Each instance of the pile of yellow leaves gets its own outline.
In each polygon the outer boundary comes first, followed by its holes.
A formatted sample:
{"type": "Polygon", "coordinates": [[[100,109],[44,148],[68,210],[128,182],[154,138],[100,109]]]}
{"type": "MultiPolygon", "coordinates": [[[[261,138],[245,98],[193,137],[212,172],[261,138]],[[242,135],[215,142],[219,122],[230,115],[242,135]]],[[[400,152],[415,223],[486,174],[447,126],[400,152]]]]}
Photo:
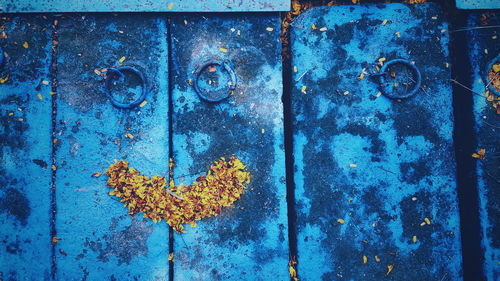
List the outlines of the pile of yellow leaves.
{"type": "Polygon", "coordinates": [[[228,161],[224,158],[214,162],[207,174],[199,177],[192,184],[187,186],[181,185],[177,186],[172,184],[166,189],[166,178],[156,175],[151,178],[140,174],[136,169],[130,168],[127,161],[119,161],[111,165],[105,172],[108,177],[107,186],[114,189],[108,194],[122,198],[121,202],[129,209],[129,215],[144,213],[144,217],[159,223],[163,218],[177,233],[185,232],[183,224],[191,223],[194,227],[195,221],[207,217],[214,216],[220,213],[222,207],[227,207],[239,199],[245,188],[245,183],[250,183],[250,178],[245,166],[238,158],[232,157],[228,161]]]}

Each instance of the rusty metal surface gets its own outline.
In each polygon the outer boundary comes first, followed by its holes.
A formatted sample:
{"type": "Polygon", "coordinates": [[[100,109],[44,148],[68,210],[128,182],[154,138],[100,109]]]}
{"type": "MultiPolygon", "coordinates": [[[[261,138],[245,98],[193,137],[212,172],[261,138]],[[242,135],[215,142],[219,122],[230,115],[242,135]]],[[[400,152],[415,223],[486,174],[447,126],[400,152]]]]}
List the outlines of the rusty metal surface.
{"type": "Polygon", "coordinates": [[[143,0],[39,0],[35,1],[31,0],[2,0],[0,3],[0,12],[13,13],[23,13],[44,12],[48,13],[65,12],[232,12],[263,11],[286,11],[290,9],[290,0],[247,0],[243,1],[239,0],[169,0],[165,1],[143,0]]]}
{"type": "Polygon", "coordinates": [[[223,209],[220,215],[199,222],[196,227],[186,227],[187,233],[175,236],[174,280],[288,280],[288,240],[283,138],[282,104],[281,45],[279,40],[280,20],[278,14],[273,15],[177,16],[172,18],[173,88],[173,150],[175,164],[174,177],[177,184],[189,184],[206,171],[212,162],[222,157],[236,156],[246,163],[252,180],[248,189],[233,206],[223,209]],[[196,70],[210,61],[225,61],[234,71],[236,78],[236,88],[233,95],[215,103],[201,99],[190,84],[197,83],[207,91],[212,92],[211,97],[225,97],[229,91],[230,73],[219,65],[213,66],[218,70],[211,72],[205,70],[205,74],[196,81],[196,70]]]}
{"type": "Polygon", "coordinates": [[[50,220],[51,156],[50,152],[51,148],[51,80],[49,74],[51,57],[50,20],[38,16],[2,17],[0,21],[4,43],[2,42],[4,62],[0,67],[0,77],[3,81],[0,85],[0,231],[0,280],[49,280],[51,263],[50,220]]]}
{"type": "MultiPolygon", "coordinates": [[[[108,195],[110,189],[106,187],[106,176],[92,177],[95,172],[103,172],[115,160],[128,160],[132,167],[137,167],[144,174],[150,176],[157,174],[164,176],[168,173],[168,78],[167,66],[168,52],[166,36],[167,25],[166,18],[150,15],[130,15],[122,14],[117,16],[103,15],[72,15],[58,18],[57,73],[58,92],[57,99],[56,135],[58,139],[56,153],[57,176],[56,181],[57,214],[56,219],[57,236],[61,239],[56,245],[57,265],[56,280],[164,280],[168,278],[168,227],[164,223],[156,224],[139,216],[133,217],[128,216],[128,209],[108,195]],[[114,107],[104,93],[104,81],[93,70],[116,66],[121,63],[137,68],[143,73],[148,85],[147,105],[124,110],[114,107]]],[[[117,99],[126,102],[138,95],[142,87],[135,75],[127,75],[124,81],[118,81],[112,86],[113,94],[117,99]]]]}
{"type": "Polygon", "coordinates": [[[302,280],[461,280],[461,249],[452,136],[453,124],[450,73],[448,67],[448,28],[439,6],[431,4],[416,5],[388,4],[368,6],[347,6],[312,8],[295,20],[292,29],[293,69],[292,107],[297,220],[298,271],[302,280]],[[386,74],[386,84],[380,85],[377,67],[395,59],[404,59],[415,65],[422,75],[422,83],[415,95],[405,99],[392,98],[386,92],[405,93],[415,86],[417,76],[402,67],[386,74]]]}

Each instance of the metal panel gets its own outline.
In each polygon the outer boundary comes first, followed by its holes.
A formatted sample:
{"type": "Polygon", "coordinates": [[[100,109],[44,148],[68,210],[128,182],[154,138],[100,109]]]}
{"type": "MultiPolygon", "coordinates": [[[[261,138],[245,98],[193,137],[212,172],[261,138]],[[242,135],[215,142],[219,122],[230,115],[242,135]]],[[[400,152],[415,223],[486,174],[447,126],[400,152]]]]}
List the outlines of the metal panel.
{"type": "MultiPolygon", "coordinates": [[[[57,236],[62,239],[57,244],[57,280],[166,280],[168,276],[168,229],[165,223],[155,224],[138,216],[132,218],[128,216],[128,209],[108,195],[109,189],[106,185],[107,176],[91,177],[96,172],[103,172],[116,159],[129,161],[131,166],[148,176],[168,174],[168,104],[166,18],[146,15],[111,15],[81,16],[75,15],[59,19],[58,69],[57,126],[56,134],[58,139],[57,159],[57,236]],[[94,70],[120,64],[132,66],[142,72],[147,82],[148,93],[145,106],[131,109],[115,108],[104,95],[102,78],[95,74],[94,70]]],[[[116,99],[130,97],[124,93],[137,93],[143,89],[134,75],[124,73],[126,79],[113,86],[113,95],[116,99]]]]}
{"type": "Polygon", "coordinates": [[[0,12],[15,13],[40,12],[139,12],[235,12],[258,11],[286,11],[290,9],[290,0],[247,0],[243,1],[235,0],[174,0],[161,1],[141,0],[73,0],[69,1],[65,0],[4,0],[0,5],[0,12]]]}
{"type": "Polygon", "coordinates": [[[457,8],[462,9],[499,9],[500,7],[500,1],[496,0],[456,0],[456,2],[457,8]]]}
{"type": "Polygon", "coordinates": [[[292,64],[294,68],[292,98],[297,216],[298,272],[302,280],[461,280],[461,252],[452,133],[453,129],[450,78],[448,66],[448,41],[447,24],[438,6],[431,4],[414,5],[389,4],[372,6],[352,6],[313,8],[301,15],[292,26],[292,64]],[[407,60],[408,64],[397,63],[389,68],[383,84],[377,68],[395,59],[407,60]],[[414,96],[401,99],[388,97],[388,95],[409,93],[414,86],[417,90],[414,96]],[[421,86],[417,85],[418,77],[412,67],[416,67],[421,73],[421,86]]]}
{"type": "Polygon", "coordinates": [[[50,222],[51,162],[51,80],[49,75],[51,55],[51,23],[49,19],[38,16],[22,17],[9,17],[3,16],[0,20],[2,38],[0,42],[0,57],[4,59],[0,66],[0,157],[0,280],[49,280],[51,264],[50,222]]]}
{"type": "Polygon", "coordinates": [[[477,161],[477,169],[482,240],[485,260],[484,271],[488,281],[500,280],[500,269],[498,263],[500,259],[500,191],[499,187],[500,169],[498,157],[500,153],[499,141],[500,137],[500,121],[497,109],[493,107],[494,102],[499,103],[500,97],[500,91],[494,93],[492,83],[488,77],[492,62],[500,63],[500,46],[498,42],[500,18],[494,13],[472,15],[469,20],[469,26],[483,28],[467,30],[470,60],[472,67],[472,84],[470,88],[477,94],[473,96],[477,150],[486,149],[485,159],[477,161]],[[485,97],[486,85],[490,85],[488,89],[490,95],[489,99],[485,97]],[[488,28],[488,26],[498,26],[495,28],[488,28]]]}
{"type": "MultiPolygon", "coordinates": [[[[286,194],[283,144],[281,50],[279,38],[280,18],[275,14],[271,15],[191,16],[187,17],[180,16],[172,18],[173,78],[173,144],[175,164],[174,175],[177,184],[189,184],[202,174],[206,173],[212,162],[220,158],[234,155],[247,164],[252,180],[247,190],[233,206],[223,209],[218,216],[202,220],[196,227],[186,227],[187,233],[175,236],[174,280],[285,280],[289,278],[287,268],[288,252],[286,194]],[[199,67],[211,61],[225,61],[234,72],[237,81],[234,94],[219,102],[206,102],[199,97],[190,83],[198,83],[195,78],[199,67]]],[[[203,73],[198,85],[209,89],[207,99],[217,99],[216,93],[224,95],[230,94],[227,85],[230,74],[219,65],[210,71],[203,73]],[[205,74],[216,83],[208,85],[205,74]]]]}

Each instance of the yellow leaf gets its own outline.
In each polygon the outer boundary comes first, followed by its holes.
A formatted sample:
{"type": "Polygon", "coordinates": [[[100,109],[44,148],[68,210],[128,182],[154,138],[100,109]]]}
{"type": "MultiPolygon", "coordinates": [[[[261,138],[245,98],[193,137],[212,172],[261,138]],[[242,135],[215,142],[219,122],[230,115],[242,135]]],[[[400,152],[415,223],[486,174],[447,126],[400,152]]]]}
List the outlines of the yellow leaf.
{"type": "Polygon", "coordinates": [[[343,95],[348,95],[349,93],[349,91],[345,91],[344,93],[343,91],[343,95]]]}
{"type": "Polygon", "coordinates": [[[398,38],[402,37],[401,36],[400,32],[397,32],[395,33],[398,38]]]}
{"type": "Polygon", "coordinates": [[[53,171],[57,170],[57,166],[56,165],[52,165],[51,168],[53,171]]]}
{"type": "Polygon", "coordinates": [[[383,25],[387,24],[388,20],[386,18],[384,21],[383,19],[382,25],[383,25]]]}
{"type": "Polygon", "coordinates": [[[377,256],[375,256],[375,260],[376,262],[380,262],[380,258],[377,256]]]}
{"type": "Polygon", "coordinates": [[[28,42],[24,42],[23,45],[23,46],[25,49],[29,48],[29,46],[28,42]]]}
{"type": "Polygon", "coordinates": [[[296,271],[293,266],[289,266],[289,269],[290,277],[294,278],[295,276],[296,278],[296,271]]]}
{"type": "Polygon", "coordinates": [[[353,168],[358,166],[355,164],[350,164],[349,166],[353,168]]]}
{"type": "Polygon", "coordinates": [[[119,63],[123,63],[126,58],[124,55],[123,58],[122,56],[119,60],[119,63]]]}
{"type": "Polygon", "coordinates": [[[427,217],[425,218],[424,219],[425,223],[428,225],[432,224],[431,223],[430,221],[427,217]]]}
{"type": "Polygon", "coordinates": [[[10,74],[8,74],[4,77],[6,78],[1,78],[0,76],[0,84],[2,84],[9,80],[10,74]]]}
{"type": "Polygon", "coordinates": [[[417,236],[413,236],[413,242],[416,243],[417,241],[417,236]]]}
{"type": "Polygon", "coordinates": [[[168,257],[168,261],[173,261],[174,259],[174,253],[172,252],[170,253],[169,253],[168,257]]]}
{"type": "Polygon", "coordinates": [[[363,264],[366,264],[367,262],[367,257],[365,256],[363,256],[363,264]]]}
{"type": "Polygon", "coordinates": [[[314,23],[313,25],[312,23],[311,27],[313,30],[317,29],[317,28],[314,23]]]}
{"type": "Polygon", "coordinates": [[[341,224],[344,224],[346,222],[342,219],[340,218],[336,220],[338,221],[337,222],[341,224]]]}
{"type": "Polygon", "coordinates": [[[477,153],[473,153],[472,156],[474,158],[480,159],[484,159],[485,157],[486,150],[484,149],[480,149],[477,153]]]}
{"type": "Polygon", "coordinates": [[[9,112],[8,114],[9,116],[13,116],[15,114],[13,112],[9,112]]]}
{"type": "Polygon", "coordinates": [[[224,53],[227,53],[228,51],[228,49],[221,47],[220,46],[219,51],[220,51],[224,53]]]}
{"type": "Polygon", "coordinates": [[[172,10],[174,6],[174,3],[172,2],[170,2],[167,8],[169,9],[167,10],[172,10]]]}
{"type": "Polygon", "coordinates": [[[496,64],[494,64],[492,68],[494,72],[499,72],[500,70],[500,63],[496,64]]]}
{"type": "Polygon", "coordinates": [[[96,177],[96,178],[100,176],[102,174],[100,172],[96,172],[94,173],[90,176],[95,177],[96,177]]]}
{"type": "Polygon", "coordinates": [[[301,92],[305,94],[306,92],[307,86],[304,85],[303,87],[302,85],[301,92]]]}
{"type": "Polygon", "coordinates": [[[135,138],[134,137],[132,134],[128,133],[127,132],[124,136],[127,138],[131,139],[135,138]]]}
{"type": "Polygon", "coordinates": [[[265,133],[265,129],[262,128],[261,131],[262,135],[263,134],[265,133]]]}
{"type": "Polygon", "coordinates": [[[294,66],[293,69],[293,70],[296,74],[298,71],[297,66],[294,66]]]}
{"type": "Polygon", "coordinates": [[[38,93],[37,95],[40,100],[44,99],[42,98],[44,97],[40,94],[42,93],[38,93]]]}
{"type": "Polygon", "coordinates": [[[394,264],[390,265],[387,266],[387,271],[386,275],[387,275],[393,270],[394,266],[394,264]]]}
{"type": "Polygon", "coordinates": [[[141,102],[139,106],[142,107],[144,107],[147,103],[147,101],[145,100],[141,102]]]}

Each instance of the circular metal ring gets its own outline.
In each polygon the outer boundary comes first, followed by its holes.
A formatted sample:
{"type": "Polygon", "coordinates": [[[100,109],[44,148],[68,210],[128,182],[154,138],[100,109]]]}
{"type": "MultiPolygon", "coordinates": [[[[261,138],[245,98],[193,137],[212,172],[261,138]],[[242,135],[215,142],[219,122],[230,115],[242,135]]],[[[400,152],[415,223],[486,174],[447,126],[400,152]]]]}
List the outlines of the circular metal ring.
{"type": "Polygon", "coordinates": [[[381,89],[380,89],[384,95],[390,98],[396,99],[407,98],[412,96],[416,94],[420,88],[421,82],[421,73],[415,65],[409,61],[401,59],[395,59],[390,61],[389,61],[383,65],[380,71],[379,78],[381,89]],[[401,94],[395,94],[390,92],[386,92],[383,85],[386,83],[386,77],[389,73],[387,71],[389,66],[395,64],[402,64],[410,68],[416,77],[416,79],[412,82],[415,82],[415,86],[409,91],[405,93],[401,94]]]}
{"type": "Polygon", "coordinates": [[[118,108],[125,109],[130,109],[135,107],[142,103],[145,99],[147,94],[146,83],[145,79],[143,75],[140,71],[135,68],[128,66],[122,66],[115,68],[108,68],[107,70],[105,82],[105,91],[106,95],[112,104],[114,106],[118,108]],[[112,81],[116,80],[115,75],[117,75],[119,79],[124,76],[123,72],[128,72],[134,74],[141,79],[142,93],[137,99],[130,103],[123,103],[118,101],[112,96],[111,91],[111,85],[112,81]]]}
{"type": "Polygon", "coordinates": [[[488,63],[486,71],[486,77],[485,81],[488,81],[488,89],[493,93],[498,96],[500,96],[500,90],[497,89],[490,81],[489,76],[489,72],[493,70],[493,66],[496,64],[500,64],[500,54],[488,63]]]}
{"type": "Polygon", "coordinates": [[[231,95],[231,92],[235,90],[237,81],[236,80],[236,74],[230,66],[228,62],[224,61],[209,61],[200,67],[195,74],[193,84],[195,90],[199,97],[203,100],[209,102],[219,102],[227,98],[231,95]],[[230,75],[231,83],[229,86],[229,90],[226,95],[222,95],[218,97],[213,97],[209,96],[205,90],[202,90],[198,84],[199,78],[204,70],[211,66],[215,65],[222,66],[228,73],[230,75]]]}

